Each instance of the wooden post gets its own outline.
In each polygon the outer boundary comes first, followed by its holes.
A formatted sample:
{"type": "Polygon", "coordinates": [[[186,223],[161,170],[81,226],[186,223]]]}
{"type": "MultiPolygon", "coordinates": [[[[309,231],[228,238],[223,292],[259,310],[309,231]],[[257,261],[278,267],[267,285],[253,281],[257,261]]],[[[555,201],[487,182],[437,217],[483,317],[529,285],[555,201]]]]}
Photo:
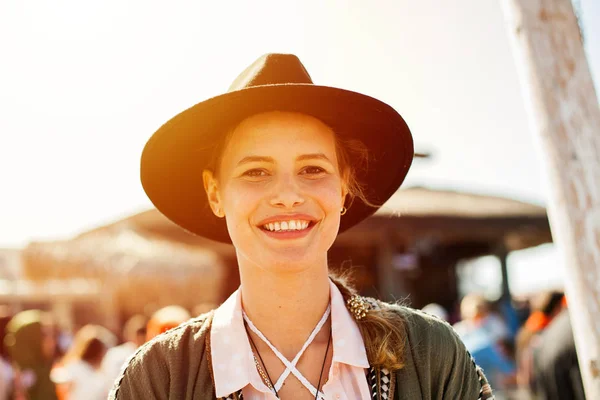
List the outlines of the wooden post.
{"type": "Polygon", "coordinates": [[[509,283],[508,265],[507,260],[508,254],[504,249],[503,251],[499,251],[496,255],[500,262],[502,279],[501,294],[501,299],[504,301],[511,302],[511,293],[509,283]]]}
{"type": "Polygon", "coordinates": [[[537,134],[542,151],[549,184],[548,209],[553,236],[566,270],[565,286],[587,398],[600,400],[600,110],[584,51],[579,28],[570,0],[502,0],[510,35],[533,131],[537,134]]]}

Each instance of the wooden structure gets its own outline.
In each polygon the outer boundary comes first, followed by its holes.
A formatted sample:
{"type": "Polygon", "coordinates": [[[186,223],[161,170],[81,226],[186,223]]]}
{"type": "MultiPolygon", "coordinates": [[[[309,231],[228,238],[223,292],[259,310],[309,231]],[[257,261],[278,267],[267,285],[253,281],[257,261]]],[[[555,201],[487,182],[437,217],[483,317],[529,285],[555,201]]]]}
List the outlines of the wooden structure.
{"type": "Polygon", "coordinates": [[[52,311],[60,327],[71,332],[74,328],[73,311],[86,304],[97,304],[101,299],[99,285],[94,281],[79,279],[60,279],[38,280],[34,281],[27,279],[24,273],[22,250],[18,249],[0,249],[0,304],[7,305],[13,314],[27,309],[38,309],[52,311]]]}
{"type": "Polygon", "coordinates": [[[221,300],[224,271],[223,263],[217,254],[211,250],[143,237],[130,229],[110,232],[94,232],[69,241],[32,243],[23,250],[23,276],[31,282],[73,282],[74,278],[82,282],[93,282],[97,284],[96,303],[89,305],[88,310],[92,314],[97,307],[101,313],[94,318],[103,320],[107,327],[117,330],[122,320],[135,313],[150,314],[157,309],[166,305],[177,304],[192,310],[196,306],[205,303],[214,304],[221,300]]]}
{"type": "Polygon", "coordinates": [[[509,252],[535,246],[552,240],[545,209],[528,203],[496,197],[421,188],[410,188],[399,191],[373,216],[339,237],[332,252],[346,258],[358,251],[370,253],[370,263],[376,267],[370,272],[376,286],[369,291],[363,286],[363,291],[387,300],[402,299],[408,296],[410,304],[415,307],[421,307],[431,302],[436,302],[451,310],[459,300],[456,272],[456,265],[460,260],[492,254],[498,256],[502,266],[503,284],[503,295],[509,297],[506,257],[509,252]]]}
{"type": "Polygon", "coordinates": [[[565,285],[586,395],[592,399],[600,398],[600,274],[600,109],[582,43],[580,29],[570,0],[503,0],[504,7],[513,48],[533,129],[543,150],[545,165],[550,184],[549,207],[553,231],[561,254],[568,269],[565,285]]]}

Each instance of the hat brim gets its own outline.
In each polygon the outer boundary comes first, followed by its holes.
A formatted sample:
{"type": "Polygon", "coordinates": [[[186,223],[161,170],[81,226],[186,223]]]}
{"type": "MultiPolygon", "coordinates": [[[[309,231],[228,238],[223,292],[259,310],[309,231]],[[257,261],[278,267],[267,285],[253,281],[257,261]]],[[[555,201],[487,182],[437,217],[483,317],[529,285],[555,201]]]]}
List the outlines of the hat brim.
{"type": "MultiPolygon", "coordinates": [[[[202,180],[202,172],[210,162],[215,143],[223,137],[225,130],[252,115],[269,111],[285,111],[298,112],[316,117],[327,125],[338,135],[359,140],[367,147],[369,155],[368,168],[356,171],[357,179],[364,187],[367,198],[374,204],[382,204],[394,194],[405,178],[412,162],[414,151],[411,133],[403,118],[390,106],[374,98],[354,92],[337,88],[307,84],[283,84],[258,86],[224,94],[199,103],[175,116],[156,131],[144,148],[141,160],[141,179],[144,190],[156,208],[168,218],[189,232],[220,242],[231,243],[224,220],[216,217],[209,206],[202,180]]],[[[345,231],[374,213],[377,209],[356,199],[341,220],[340,232],[345,231]]]]}

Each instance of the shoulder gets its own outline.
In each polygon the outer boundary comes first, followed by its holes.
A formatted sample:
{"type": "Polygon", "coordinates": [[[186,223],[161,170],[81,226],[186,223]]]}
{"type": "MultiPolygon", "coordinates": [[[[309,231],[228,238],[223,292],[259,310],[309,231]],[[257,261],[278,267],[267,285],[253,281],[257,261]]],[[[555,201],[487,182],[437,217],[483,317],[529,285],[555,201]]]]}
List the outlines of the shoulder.
{"type": "Polygon", "coordinates": [[[176,361],[183,353],[189,351],[191,347],[196,351],[204,351],[205,338],[209,328],[211,319],[209,313],[188,321],[164,333],[157,336],[146,343],[136,350],[134,354],[129,360],[127,368],[136,367],[141,364],[147,359],[160,359],[171,362],[176,361]]]}
{"type": "Polygon", "coordinates": [[[193,373],[190,368],[198,368],[202,362],[206,363],[205,345],[212,318],[212,312],[190,320],[154,338],[136,350],[123,368],[111,391],[110,399],[151,398],[161,399],[170,397],[178,386],[185,386],[187,382],[177,382],[174,377],[188,378],[193,373]]]}
{"type": "Polygon", "coordinates": [[[458,335],[449,323],[437,317],[409,307],[401,305],[378,302],[380,306],[399,315],[404,324],[403,328],[409,337],[416,339],[416,343],[410,343],[413,345],[425,344],[429,346],[433,345],[444,344],[448,342],[460,342],[458,335]]]}
{"type": "Polygon", "coordinates": [[[443,397],[473,399],[484,398],[491,398],[491,390],[483,373],[477,366],[462,341],[449,323],[436,317],[408,307],[396,305],[386,305],[401,315],[405,325],[406,339],[406,368],[415,372],[414,376],[419,380],[424,392],[428,392],[430,396],[439,395],[443,397]]]}
{"type": "Polygon", "coordinates": [[[460,339],[450,324],[443,320],[437,317],[409,307],[403,306],[390,305],[390,307],[400,314],[406,323],[406,328],[409,333],[415,334],[419,337],[419,342],[423,342],[427,341],[429,345],[434,345],[441,342],[452,342],[460,339]]]}

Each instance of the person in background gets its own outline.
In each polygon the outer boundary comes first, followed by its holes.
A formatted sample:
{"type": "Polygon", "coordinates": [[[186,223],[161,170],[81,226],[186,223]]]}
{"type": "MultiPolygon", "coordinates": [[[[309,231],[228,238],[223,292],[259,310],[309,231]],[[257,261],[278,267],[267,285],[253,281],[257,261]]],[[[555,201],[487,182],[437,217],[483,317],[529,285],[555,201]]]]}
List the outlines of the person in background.
{"type": "Polygon", "coordinates": [[[454,328],[460,337],[467,337],[474,332],[483,332],[489,337],[491,341],[496,342],[508,337],[508,329],[501,317],[491,311],[488,301],[482,296],[478,294],[467,294],[461,302],[460,309],[462,320],[454,325],[454,328]]]}
{"type": "Polygon", "coordinates": [[[112,383],[117,377],[123,365],[129,357],[133,355],[136,349],[140,346],[145,343],[146,339],[148,318],[142,315],[135,315],[128,319],[123,328],[122,335],[124,342],[117,346],[110,348],[107,352],[102,363],[102,369],[108,380],[112,383]]]}
{"type": "Polygon", "coordinates": [[[533,351],[538,343],[539,336],[566,305],[564,294],[561,292],[553,291],[542,293],[534,297],[531,302],[532,310],[524,325],[517,334],[516,339],[516,356],[518,368],[517,380],[520,387],[527,388],[534,386],[533,351]]]}
{"type": "Polygon", "coordinates": [[[114,339],[112,335],[107,329],[97,325],[85,325],[75,335],[72,345],[60,362],[58,366],[53,369],[51,375],[52,379],[58,386],[58,393],[61,400],[103,400],[107,398],[110,387],[107,377],[103,374],[101,367],[104,355],[114,339]]]}
{"type": "Polygon", "coordinates": [[[28,310],[16,314],[7,325],[4,343],[10,356],[15,373],[13,395],[15,399],[36,399],[53,400],[57,399],[54,383],[49,379],[56,348],[55,327],[49,315],[38,310],[28,310]]]}
{"type": "Polygon", "coordinates": [[[499,392],[513,385],[516,378],[516,367],[513,361],[504,350],[504,342],[509,336],[509,330],[500,317],[491,311],[489,304],[483,296],[476,294],[468,294],[461,302],[461,316],[463,320],[455,324],[454,328],[477,363],[485,372],[491,385],[499,392]]]}
{"type": "Polygon", "coordinates": [[[147,332],[146,339],[150,340],[162,333],[163,333],[189,320],[191,317],[190,313],[183,307],[175,305],[171,305],[160,309],[155,312],[150,319],[147,325],[147,332]]]}
{"type": "Polygon", "coordinates": [[[13,373],[8,354],[4,345],[3,342],[6,332],[6,328],[12,317],[10,310],[7,306],[0,306],[0,400],[8,400],[12,389],[13,373]]]}
{"type": "Polygon", "coordinates": [[[585,400],[585,396],[572,329],[568,311],[565,306],[552,320],[540,336],[539,341],[533,352],[533,359],[534,391],[538,393],[543,400],[560,400],[564,399],[577,400],[585,400]]]}

